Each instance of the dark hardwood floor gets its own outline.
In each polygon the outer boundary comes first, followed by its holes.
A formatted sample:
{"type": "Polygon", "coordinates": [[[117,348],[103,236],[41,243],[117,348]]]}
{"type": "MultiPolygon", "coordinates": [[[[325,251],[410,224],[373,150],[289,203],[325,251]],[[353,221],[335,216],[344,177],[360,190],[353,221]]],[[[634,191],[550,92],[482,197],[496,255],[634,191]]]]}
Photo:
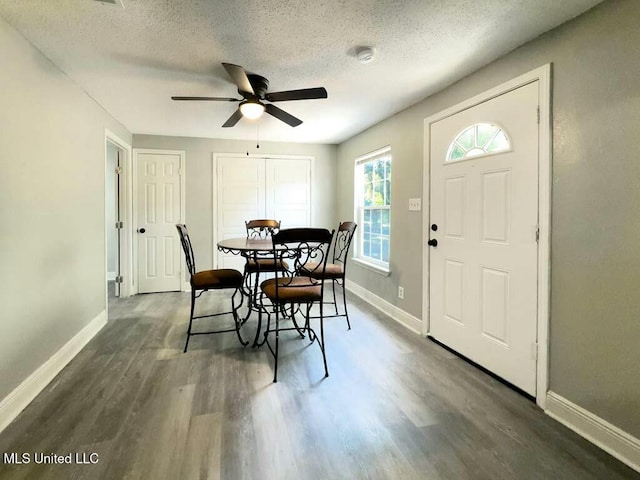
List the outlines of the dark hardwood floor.
{"type": "MultiPolygon", "coordinates": [[[[1,480],[34,479],[249,479],[264,480],[305,479],[640,479],[640,475],[542,413],[534,403],[429,340],[413,334],[352,296],[349,307],[353,329],[347,332],[344,317],[326,320],[329,378],[324,379],[321,354],[317,346],[288,332],[284,336],[278,384],[272,384],[272,360],[265,349],[241,348],[234,333],[193,337],[188,354],[181,353],[188,319],[189,293],[168,293],[109,300],[109,323],[0,436],[0,454],[29,453],[32,461],[21,465],[0,463],[1,480]],[[86,454],[86,459],[99,459],[95,464],[36,464],[34,454],[70,454],[86,454]]],[[[250,320],[242,330],[249,339],[256,323],[250,320]]],[[[215,292],[207,298],[210,305],[220,304],[221,297],[215,292]]]]}

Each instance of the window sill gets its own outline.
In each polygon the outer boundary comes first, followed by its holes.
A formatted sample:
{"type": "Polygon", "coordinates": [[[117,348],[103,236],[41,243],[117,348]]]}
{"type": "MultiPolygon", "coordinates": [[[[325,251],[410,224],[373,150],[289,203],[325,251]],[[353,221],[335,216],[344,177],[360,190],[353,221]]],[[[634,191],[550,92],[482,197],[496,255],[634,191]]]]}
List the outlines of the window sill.
{"type": "Polygon", "coordinates": [[[381,275],[385,276],[389,276],[391,272],[388,268],[373,264],[362,260],[358,258],[353,258],[353,260],[356,264],[381,275]]]}

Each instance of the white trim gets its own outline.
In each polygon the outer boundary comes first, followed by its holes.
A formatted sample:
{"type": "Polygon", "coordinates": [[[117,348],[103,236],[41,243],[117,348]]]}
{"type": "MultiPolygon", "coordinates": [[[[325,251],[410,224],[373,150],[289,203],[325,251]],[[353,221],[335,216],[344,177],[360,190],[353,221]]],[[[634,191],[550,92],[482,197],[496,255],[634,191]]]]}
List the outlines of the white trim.
{"type": "Polygon", "coordinates": [[[372,306],[388,316],[416,334],[421,334],[423,322],[419,319],[374,294],[362,287],[347,279],[345,281],[346,289],[361,298],[372,306]]]}
{"type": "Polygon", "coordinates": [[[110,281],[115,281],[116,277],[116,272],[107,272],[107,280],[110,281]]]}
{"type": "Polygon", "coordinates": [[[365,163],[376,157],[380,157],[385,155],[391,152],[391,145],[387,145],[385,146],[355,158],[355,165],[362,164],[360,163],[365,163]]]}
{"type": "MultiPolygon", "coordinates": [[[[354,212],[353,217],[357,223],[361,223],[364,215],[364,206],[360,203],[363,201],[360,195],[363,189],[363,182],[362,175],[356,174],[356,170],[366,163],[370,162],[382,157],[390,156],[393,165],[392,146],[390,144],[359,156],[354,159],[353,192],[354,192],[353,203],[354,212]]],[[[380,261],[369,257],[365,257],[361,252],[363,240],[364,228],[356,230],[353,249],[353,260],[362,267],[367,268],[377,273],[387,276],[390,274],[390,261],[386,262],[380,261]]],[[[384,209],[389,210],[389,217],[391,222],[391,210],[392,204],[383,206],[373,207],[371,209],[384,209]]],[[[391,252],[392,236],[390,230],[389,237],[389,247],[391,252]]]]}
{"type": "Polygon", "coordinates": [[[362,267],[370,270],[378,274],[385,276],[389,276],[391,272],[388,267],[383,266],[374,264],[375,263],[370,263],[361,259],[362,258],[353,257],[351,260],[357,264],[362,267]]]}
{"type": "MultiPolygon", "coordinates": [[[[105,189],[106,187],[107,149],[107,142],[110,142],[123,152],[120,165],[122,170],[120,187],[121,201],[121,220],[123,223],[123,227],[120,238],[120,262],[121,274],[124,278],[124,282],[120,284],[120,298],[129,297],[132,293],[133,279],[132,248],[131,249],[132,232],[132,193],[131,189],[132,147],[126,142],[109,130],[105,128],[105,189]]],[[[107,233],[105,224],[105,270],[107,270],[107,233]]],[[[107,285],[105,285],[106,294],[108,299],[107,285]]]]}
{"type": "Polygon", "coordinates": [[[587,410],[562,397],[554,392],[548,391],[545,413],[569,428],[636,471],[640,472],[640,440],[587,410]]]}
{"type": "MultiPolygon", "coordinates": [[[[549,308],[550,288],[551,182],[551,167],[552,157],[551,136],[552,132],[551,117],[551,64],[547,64],[522,75],[427,118],[424,121],[423,164],[423,198],[430,199],[430,124],[528,84],[538,81],[540,118],[539,125],[539,159],[538,218],[540,233],[538,247],[538,301],[537,326],[538,358],[536,368],[536,402],[544,410],[548,388],[549,308]]],[[[429,331],[429,282],[430,252],[427,243],[430,236],[430,205],[423,208],[423,248],[427,250],[423,256],[423,295],[422,316],[424,320],[422,333],[426,335],[429,331]]]]}
{"type": "MultiPolygon", "coordinates": [[[[184,150],[153,149],[141,148],[133,148],[132,177],[132,210],[133,226],[131,230],[132,246],[133,293],[139,293],[138,276],[138,256],[135,225],[137,225],[137,180],[136,175],[138,154],[156,154],[179,155],[180,159],[180,187],[181,191],[180,200],[180,218],[179,223],[186,224],[186,194],[185,190],[186,168],[186,155],[184,150]]],[[[188,283],[186,269],[186,265],[184,261],[180,262],[181,273],[181,279],[180,284],[182,289],[188,283]]],[[[182,250],[180,247],[181,260],[184,260],[182,250]]]]}
{"type": "Polygon", "coordinates": [[[72,338],[59,350],[29,376],[0,402],[0,433],[4,430],[33,400],[107,323],[106,309],[100,313],[72,338]]]}
{"type": "Polygon", "coordinates": [[[310,161],[310,194],[309,215],[312,226],[314,223],[314,209],[313,211],[314,195],[315,163],[315,157],[310,155],[281,154],[273,153],[256,154],[236,153],[214,153],[212,155],[212,241],[212,262],[213,268],[218,268],[217,261],[218,252],[217,245],[218,241],[217,224],[218,215],[217,204],[217,195],[218,157],[224,157],[270,159],[282,159],[305,160],[310,161]]]}

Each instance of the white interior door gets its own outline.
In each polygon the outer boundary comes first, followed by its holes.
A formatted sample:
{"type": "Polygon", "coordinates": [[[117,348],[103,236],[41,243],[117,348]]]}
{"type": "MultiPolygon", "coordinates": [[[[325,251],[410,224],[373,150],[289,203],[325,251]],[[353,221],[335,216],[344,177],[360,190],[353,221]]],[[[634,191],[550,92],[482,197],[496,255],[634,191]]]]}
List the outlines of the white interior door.
{"type": "Polygon", "coordinates": [[[431,186],[430,221],[438,230],[430,229],[430,238],[439,242],[430,248],[430,335],[530,394],[536,395],[538,174],[538,83],[534,82],[431,124],[430,138],[431,186]],[[489,145],[487,135],[495,131],[488,127],[472,128],[459,141],[464,144],[453,155],[456,159],[448,160],[451,143],[469,127],[478,124],[498,125],[505,133],[509,146],[503,141],[501,146],[508,150],[500,153],[483,153],[481,146],[489,145]]]}
{"type": "MultiPolygon", "coordinates": [[[[268,218],[281,221],[282,228],[289,228],[301,226],[309,226],[311,222],[311,160],[307,158],[265,158],[250,156],[221,155],[216,157],[216,227],[217,241],[234,237],[246,236],[245,220],[268,218]]],[[[243,271],[244,258],[217,251],[217,268],[233,268],[243,271]]]]}
{"type": "Polygon", "coordinates": [[[311,198],[311,164],[310,160],[292,159],[267,159],[265,164],[266,184],[266,208],[268,218],[281,221],[282,228],[307,227],[311,224],[310,212],[311,198]]]}
{"type": "Polygon", "coordinates": [[[138,290],[141,293],[172,291],[179,291],[181,286],[181,248],[175,224],[182,222],[181,213],[181,178],[182,158],[180,153],[149,152],[136,152],[137,214],[138,290]]]}
{"type": "MultiPolygon", "coordinates": [[[[265,161],[261,158],[249,157],[220,156],[217,160],[217,186],[216,190],[217,206],[217,241],[229,238],[246,236],[245,221],[250,219],[265,218],[265,161]]],[[[218,252],[217,263],[217,268],[233,268],[243,271],[244,259],[238,256],[218,252]]]]}

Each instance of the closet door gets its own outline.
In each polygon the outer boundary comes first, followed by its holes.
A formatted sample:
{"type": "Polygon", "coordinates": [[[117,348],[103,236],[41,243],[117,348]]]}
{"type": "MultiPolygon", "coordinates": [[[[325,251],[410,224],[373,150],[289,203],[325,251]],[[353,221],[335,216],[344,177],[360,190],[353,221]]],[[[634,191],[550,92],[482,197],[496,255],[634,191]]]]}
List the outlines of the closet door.
{"type": "Polygon", "coordinates": [[[303,227],[311,226],[311,161],[307,159],[285,159],[271,158],[266,160],[265,172],[266,176],[266,210],[268,218],[272,218],[281,221],[282,228],[303,227]]]}
{"type": "MultiPolygon", "coordinates": [[[[216,242],[229,238],[246,236],[245,220],[260,218],[265,218],[265,161],[261,158],[250,157],[220,156],[217,160],[217,178],[215,195],[217,200],[217,214],[214,221],[217,225],[216,242]]],[[[244,258],[219,252],[214,244],[214,252],[217,252],[217,268],[235,268],[242,271],[244,263],[244,258]]]]}
{"type": "MultiPolygon", "coordinates": [[[[214,222],[216,235],[215,243],[227,238],[246,236],[245,220],[267,218],[280,220],[283,228],[311,226],[311,158],[266,158],[251,156],[230,154],[215,156],[214,197],[216,201],[214,222]]],[[[214,257],[216,261],[215,268],[235,268],[242,271],[245,259],[219,252],[214,244],[214,257]]]]}

